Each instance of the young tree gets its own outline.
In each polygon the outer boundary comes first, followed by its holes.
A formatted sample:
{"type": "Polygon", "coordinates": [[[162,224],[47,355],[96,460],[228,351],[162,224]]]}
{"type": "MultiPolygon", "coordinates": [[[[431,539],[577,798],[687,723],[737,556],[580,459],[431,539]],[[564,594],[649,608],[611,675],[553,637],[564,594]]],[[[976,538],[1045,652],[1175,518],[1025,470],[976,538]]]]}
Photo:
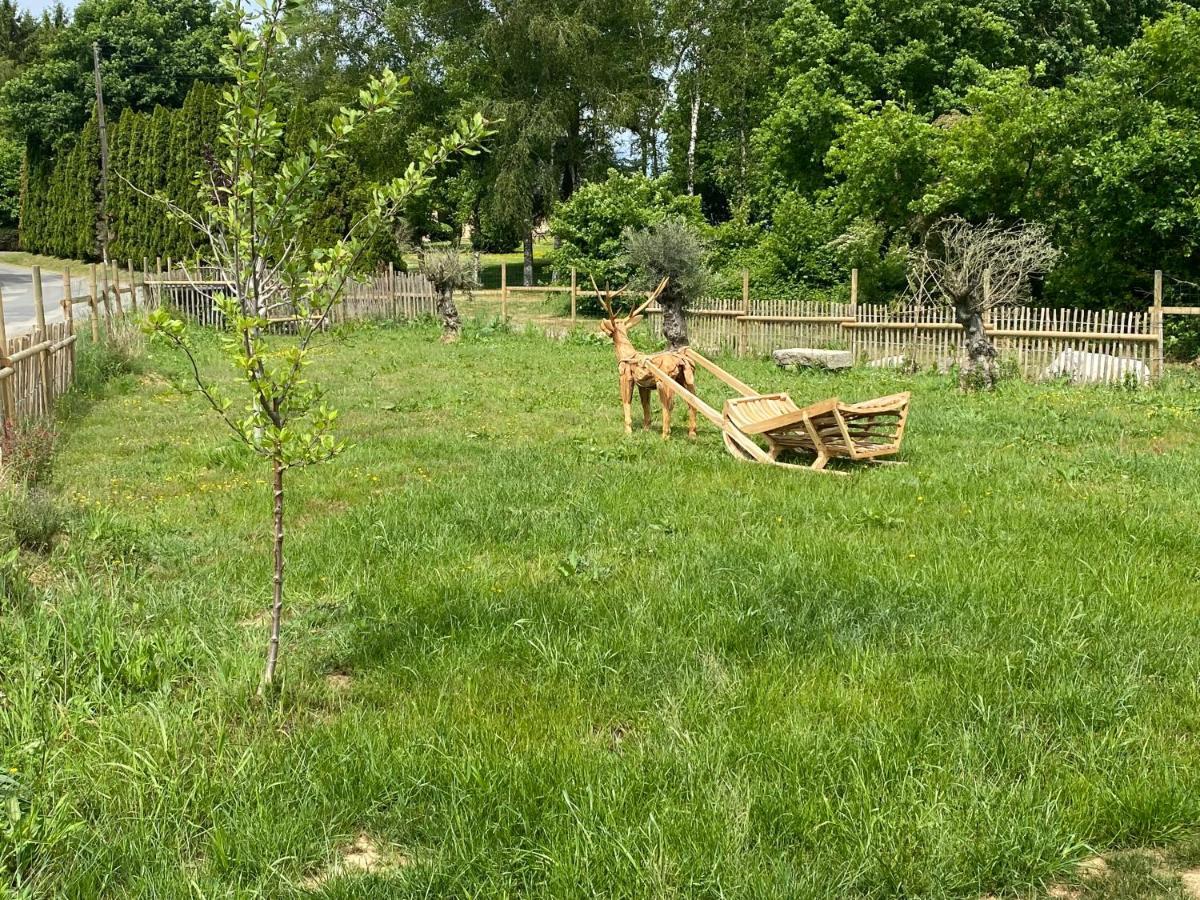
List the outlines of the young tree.
{"type": "Polygon", "coordinates": [[[456,289],[469,289],[474,286],[473,263],[455,248],[429,250],[422,256],[421,271],[432,284],[437,295],[437,306],[442,322],[444,343],[458,340],[462,327],[461,319],[454,302],[453,296],[456,289]]]}
{"type": "Polygon", "coordinates": [[[683,220],[672,219],[642,230],[625,230],[624,239],[628,264],[637,274],[637,281],[649,290],[668,280],[657,299],[663,311],[663,333],[672,352],[688,345],[684,308],[699,296],[708,278],[703,242],[697,230],[683,220]]]}
{"type": "Polygon", "coordinates": [[[1022,304],[1030,298],[1032,275],[1049,272],[1059,255],[1041,225],[1020,223],[1006,228],[991,218],[978,225],[956,216],[941,220],[930,231],[924,244],[911,251],[909,271],[910,292],[916,300],[951,307],[964,330],[964,345],[967,361],[960,378],[962,389],[992,389],[997,381],[996,349],[984,326],[984,315],[988,310],[1022,304]]]}
{"type": "Polygon", "coordinates": [[[234,402],[201,368],[183,322],[161,307],[148,317],[147,330],[181,351],[188,360],[197,392],[242,442],[271,466],[273,490],[273,583],[270,630],[261,692],[273,683],[278,661],[284,590],[284,484],[287,471],[333,460],[346,446],[333,434],[337,413],[325,402],[323,389],[306,376],[311,347],[350,282],[359,274],[370,238],[409,200],[430,187],[434,170],[454,154],[473,154],[488,130],[478,115],[430,148],[399,177],[373,188],[367,209],[339,240],[312,251],[300,250],[300,233],[309,226],[331,166],[345,154],[348,140],[364,123],[392,112],[406,82],[386,70],[359,93],[359,105],[342,109],[319,137],[298,153],[284,153],[284,80],[279,69],[296,0],[258,0],[253,11],[237,0],[231,10],[236,22],[221,62],[232,84],[224,91],[220,146],[204,188],[206,205],[198,217],[163,197],[167,209],[196,227],[231,287],[216,300],[226,325],[225,351],[236,372],[243,412],[234,412],[234,402]],[[270,341],[263,336],[271,320],[282,318],[294,325],[295,336],[270,341]]]}

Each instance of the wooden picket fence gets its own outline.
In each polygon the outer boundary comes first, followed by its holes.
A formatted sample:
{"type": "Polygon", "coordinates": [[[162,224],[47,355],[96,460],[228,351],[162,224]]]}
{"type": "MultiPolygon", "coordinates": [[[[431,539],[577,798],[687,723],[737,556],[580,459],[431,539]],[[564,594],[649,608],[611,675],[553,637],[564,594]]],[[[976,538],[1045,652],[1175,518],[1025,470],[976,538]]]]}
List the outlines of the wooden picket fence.
{"type": "MultiPolygon", "coordinates": [[[[329,324],[366,319],[413,319],[436,313],[436,299],[432,284],[420,274],[397,272],[390,267],[365,282],[354,282],[347,286],[343,299],[332,311],[329,324]]],[[[147,288],[159,303],[165,304],[195,323],[205,326],[221,326],[224,318],[214,305],[215,297],[232,286],[219,269],[206,266],[169,266],[146,278],[147,288]]],[[[294,316],[268,316],[280,331],[295,323],[294,316]]]]}
{"type": "Polygon", "coordinates": [[[40,267],[32,267],[31,280],[35,311],[35,327],[28,333],[9,337],[2,298],[0,302],[0,348],[4,349],[0,363],[0,411],[6,433],[27,423],[52,417],[58,400],[73,385],[76,373],[77,326],[85,319],[93,341],[124,339],[131,327],[128,316],[153,302],[136,282],[130,262],[123,287],[121,270],[114,264],[90,266],[90,289],[79,295],[74,294],[71,272],[62,272],[63,297],[60,303],[62,321],[47,322],[43,275],[40,267]],[[76,316],[76,306],[86,304],[88,314],[76,316]]]}
{"type": "MultiPolygon", "coordinates": [[[[851,350],[856,361],[901,366],[927,367],[955,362],[962,354],[962,329],[948,308],[858,302],[857,272],[853,272],[848,301],[752,298],[748,276],[744,276],[741,297],[705,298],[686,311],[690,342],[701,351],[760,357],[785,346],[851,350]]],[[[1065,308],[1022,307],[992,311],[984,322],[1003,360],[1011,360],[1024,377],[1039,379],[1062,352],[1069,351],[1100,354],[1113,360],[1097,374],[1104,380],[1119,381],[1126,377],[1130,361],[1145,366],[1155,378],[1163,371],[1163,315],[1190,313],[1192,308],[1163,306],[1162,273],[1155,273],[1155,304],[1145,311],[1088,310],[1065,308]]],[[[436,314],[436,299],[431,283],[420,274],[396,272],[390,268],[364,283],[354,283],[332,315],[332,323],[368,318],[407,319],[436,314]]],[[[219,325],[221,316],[213,309],[213,296],[228,285],[217,270],[203,267],[159,267],[153,277],[146,277],[147,289],[158,302],[166,303],[201,324],[219,325]]],[[[502,318],[508,319],[510,298],[519,292],[569,294],[572,324],[580,292],[578,273],[571,271],[571,284],[520,288],[507,285],[503,267],[501,290],[475,294],[497,294],[502,318]]],[[[652,329],[661,336],[661,310],[654,306],[646,311],[652,329]]],[[[283,317],[278,321],[282,328],[293,320],[283,317]]]]}
{"type": "MultiPolygon", "coordinates": [[[[746,281],[739,298],[706,298],[685,311],[690,343],[699,350],[743,356],[764,356],[777,349],[792,347],[851,350],[855,361],[926,367],[957,361],[962,353],[962,329],[947,307],[858,304],[855,277],[849,302],[789,299],[760,300],[752,298],[746,281]]],[[[1065,350],[1112,356],[1097,374],[1104,381],[1121,381],[1126,375],[1129,360],[1143,364],[1154,378],[1161,374],[1163,365],[1163,314],[1175,311],[1162,306],[1160,289],[1156,288],[1155,305],[1144,311],[1087,310],[1066,308],[1019,307],[995,310],[984,321],[1002,359],[1011,360],[1025,378],[1043,378],[1050,364],[1065,350]]],[[[655,307],[647,311],[652,329],[661,337],[661,310],[655,307]]]]}

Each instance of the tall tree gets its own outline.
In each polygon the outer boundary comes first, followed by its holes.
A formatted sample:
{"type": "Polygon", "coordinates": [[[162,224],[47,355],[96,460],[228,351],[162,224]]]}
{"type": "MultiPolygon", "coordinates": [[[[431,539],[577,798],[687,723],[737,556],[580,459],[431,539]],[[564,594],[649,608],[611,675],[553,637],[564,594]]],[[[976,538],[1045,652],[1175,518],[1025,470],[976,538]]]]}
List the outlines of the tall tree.
{"type": "Polygon", "coordinates": [[[158,105],[179,107],[195,79],[218,79],[217,50],[229,23],[215,11],[213,0],[81,0],[71,23],[51,36],[38,61],[0,87],[0,127],[43,147],[53,147],[77,133],[86,120],[93,103],[92,43],[100,44],[106,104],[118,113],[121,109],[149,110],[158,105]]]}

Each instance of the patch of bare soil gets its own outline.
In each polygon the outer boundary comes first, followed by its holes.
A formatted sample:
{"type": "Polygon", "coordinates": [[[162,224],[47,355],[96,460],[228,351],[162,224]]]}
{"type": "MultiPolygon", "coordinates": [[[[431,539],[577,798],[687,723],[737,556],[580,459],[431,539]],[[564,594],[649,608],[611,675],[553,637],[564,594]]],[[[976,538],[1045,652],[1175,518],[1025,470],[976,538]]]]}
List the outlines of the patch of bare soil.
{"type": "Polygon", "coordinates": [[[300,886],[307,891],[319,890],[330,880],[341,877],[351,877],[367,874],[386,874],[397,871],[411,864],[411,859],[405,854],[394,848],[380,846],[371,836],[363,832],[352,842],[339,850],[338,858],[328,868],[303,878],[300,886]]]}
{"type": "Polygon", "coordinates": [[[1181,871],[1173,866],[1167,853],[1157,848],[1113,852],[1105,856],[1095,856],[1078,864],[1072,883],[1052,885],[1047,890],[1047,896],[1053,900],[1086,900],[1090,897],[1102,895],[1108,897],[1113,889],[1125,896],[1123,885],[1128,884],[1130,878],[1137,879],[1136,883],[1143,886],[1147,883],[1181,884],[1184,895],[1192,900],[1200,900],[1200,868],[1181,871]],[[1129,870],[1129,862],[1137,862],[1133,874],[1129,870]],[[1114,879],[1122,883],[1114,885],[1114,879]]]}
{"type": "Polygon", "coordinates": [[[353,679],[349,674],[342,672],[335,672],[326,676],[326,684],[334,693],[341,693],[349,690],[353,683],[353,679]]]}
{"type": "Polygon", "coordinates": [[[263,609],[253,615],[243,619],[237,623],[239,627],[246,628],[265,628],[270,624],[271,618],[271,612],[267,609],[263,609]]]}
{"type": "Polygon", "coordinates": [[[1200,900],[1200,869],[1193,869],[1179,873],[1179,877],[1184,889],[1185,894],[1193,900],[1200,900]]]}

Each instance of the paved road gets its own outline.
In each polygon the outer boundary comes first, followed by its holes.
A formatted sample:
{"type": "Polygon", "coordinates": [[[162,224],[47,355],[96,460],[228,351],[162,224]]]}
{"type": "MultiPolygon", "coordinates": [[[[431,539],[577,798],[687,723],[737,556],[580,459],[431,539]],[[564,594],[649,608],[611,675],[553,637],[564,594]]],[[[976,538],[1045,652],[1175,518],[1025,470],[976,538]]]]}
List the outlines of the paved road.
{"type": "MultiPolygon", "coordinates": [[[[6,264],[0,264],[0,290],[3,294],[3,303],[6,331],[10,337],[33,330],[36,324],[36,316],[33,295],[32,269],[6,264]]],[[[63,280],[60,272],[42,271],[44,305],[48,322],[63,321],[61,302],[63,295],[63,280]]],[[[87,289],[84,277],[72,277],[72,292],[75,299],[86,295],[87,289]]],[[[76,303],[74,307],[74,314],[77,318],[88,316],[88,305],[76,303]]]]}

